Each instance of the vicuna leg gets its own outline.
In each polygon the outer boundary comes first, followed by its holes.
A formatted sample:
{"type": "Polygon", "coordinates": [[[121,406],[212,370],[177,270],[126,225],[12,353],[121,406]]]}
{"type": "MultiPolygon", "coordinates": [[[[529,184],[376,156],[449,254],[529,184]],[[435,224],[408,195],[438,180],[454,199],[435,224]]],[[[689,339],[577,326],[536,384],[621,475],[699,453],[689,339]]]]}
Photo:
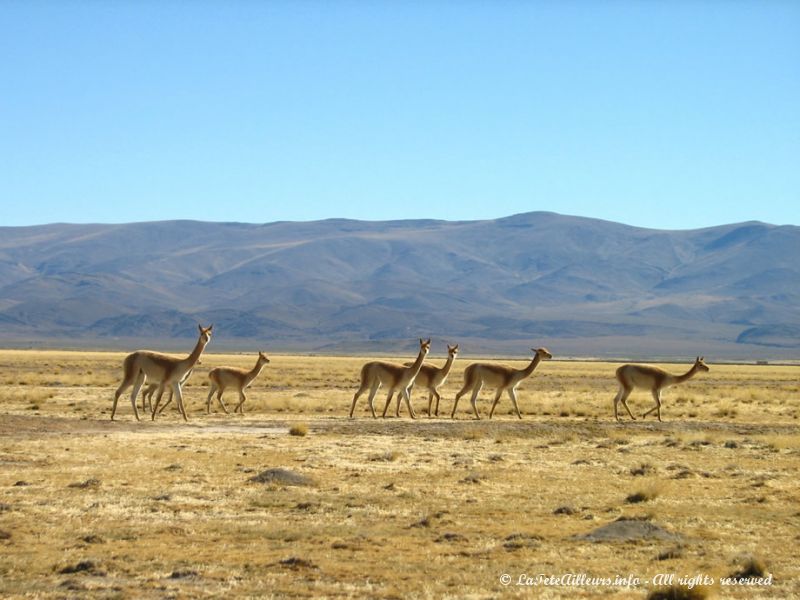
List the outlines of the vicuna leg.
{"type": "Polygon", "coordinates": [[[222,399],[224,389],[220,387],[217,393],[217,399],[224,412],[229,415],[229,412],[224,403],[222,399]]]}
{"type": "Polygon", "coordinates": [[[242,414],[243,415],[244,414],[243,405],[246,399],[246,395],[243,389],[239,390],[239,394],[240,400],[234,410],[234,413],[238,412],[242,414]]]}
{"type": "Polygon", "coordinates": [[[459,400],[463,395],[467,393],[467,391],[473,388],[473,384],[471,381],[467,381],[462,388],[456,395],[453,408],[451,414],[451,418],[454,418],[459,400]]]}
{"type": "Polygon", "coordinates": [[[400,411],[402,399],[402,395],[399,391],[396,397],[396,418],[400,418],[400,411]]]}
{"type": "MultiPolygon", "coordinates": [[[[435,416],[439,417],[439,407],[440,395],[437,390],[434,389],[432,393],[435,397],[435,416]]],[[[429,417],[430,415],[430,406],[429,408],[429,417]]]]}
{"type": "Polygon", "coordinates": [[[428,399],[427,415],[430,419],[432,417],[433,401],[433,392],[429,390],[428,399]]]}
{"type": "Polygon", "coordinates": [[[184,420],[188,421],[183,401],[181,385],[180,382],[174,382],[172,386],[178,407],[184,420]]]}
{"type": "Polygon", "coordinates": [[[212,382],[210,385],[210,389],[207,398],[206,406],[207,410],[207,414],[210,414],[210,405],[214,394],[217,389],[217,386],[212,382]]]}
{"type": "Polygon", "coordinates": [[[502,388],[498,388],[496,391],[490,411],[489,415],[489,419],[491,419],[501,396],[504,390],[502,388]]]}
{"type": "Polygon", "coordinates": [[[374,408],[374,398],[380,386],[379,382],[377,385],[373,385],[368,396],[368,404],[373,418],[377,418],[374,408]]]}
{"type": "Polygon", "coordinates": [[[148,386],[142,393],[142,410],[143,412],[147,410],[152,411],[152,394],[155,388],[148,386]]]}
{"type": "Polygon", "coordinates": [[[661,411],[660,413],[661,405],[660,390],[655,389],[651,391],[655,402],[655,406],[649,410],[642,414],[642,418],[645,418],[646,416],[654,411],[657,411],[658,420],[661,421],[661,411]]]}
{"type": "Polygon", "coordinates": [[[125,379],[122,383],[118,388],[115,393],[112,409],[111,419],[113,422],[119,398],[125,391],[129,387],[133,384],[133,378],[129,379],[131,380],[125,379]]]}
{"type": "MultiPolygon", "coordinates": [[[[396,417],[399,418],[400,416],[401,405],[402,399],[402,394],[398,393],[396,397],[396,417]]],[[[411,386],[408,388],[409,392],[409,394],[413,392],[414,383],[412,382],[411,386]]]]}
{"type": "Polygon", "coordinates": [[[173,392],[171,388],[170,388],[169,392],[169,396],[167,400],[161,407],[158,412],[160,415],[173,400],[173,392]]]}
{"type": "Polygon", "coordinates": [[[473,411],[476,419],[481,420],[477,409],[477,399],[482,387],[482,384],[477,384],[474,389],[470,400],[473,411]]]}
{"type": "Polygon", "coordinates": [[[614,413],[615,419],[619,422],[620,420],[618,416],[618,404],[621,402],[628,413],[632,420],[636,420],[631,411],[627,403],[627,399],[629,396],[632,390],[624,386],[620,386],[620,388],[614,400],[614,413]]]}
{"type": "Polygon", "coordinates": [[[210,413],[210,405],[214,394],[216,391],[217,400],[225,413],[229,415],[229,412],[222,400],[222,395],[224,390],[222,386],[216,383],[212,382],[209,387],[211,388],[207,397],[207,413],[210,413]]]}
{"type": "Polygon", "coordinates": [[[165,384],[162,382],[159,386],[155,404],[152,410],[152,420],[155,420],[156,416],[158,413],[158,409],[161,403],[161,401],[165,388],[165,384]]]}
{"type": "MultiPolygon", "coordinates": [[[[387,410],[391,402],[394,393],[394,389],[390,388],[384,408],[382,414],[382,418],[385,418],[387,410]]],[[[398,401],[398,408],[397,415],[399,418],[399,398],[398,401]]]]}
{"type": "Polygon", "coordinates": [[[513,406],[519,419],[522,419],[520,411],[518,406],[515,389],[513,388],[508,388],[508,394],[512,401],[513,406]]]}
{"type": "Polygon", "coordinates": [[[116,390],[112,407],[111,419],[113,422],[115,415],[119,398],[134,382],[139,374],[139,370],[135,366],[135,355],[129,355],[123,362],[123,380],[117,390],[116,390]]]}
{"type": "MultiPolygon", "coordinates": [[[[377,388],[368,386],[366,379],[362,379],[361,383],[359,388],[354,395],[350,411],[349,417],[353,419],[353,415],[357,400],[367,389],[370,389],[370,396],[374,396],[374,394],[377,388]]],[[[374,411],[373,412],[373,416],[375,416],[374,411]]]]}
{"type": "Polygon", "coordinates": [[[140,419],[136,402],[137,395],[139,392],[145,380],[145,375],[141,371],[137,376],[133,386],[133,389],[131,395],[131,401],[135,416],[137,421],[141,420],[140,419]]]}
{"type": "Polygon", "coordinates": [[[416,415],[411,404],[409,390],[406,388],[401,391],[401,394],[405,400],[409,412],[412,419],[416,419],[416,415]]]}

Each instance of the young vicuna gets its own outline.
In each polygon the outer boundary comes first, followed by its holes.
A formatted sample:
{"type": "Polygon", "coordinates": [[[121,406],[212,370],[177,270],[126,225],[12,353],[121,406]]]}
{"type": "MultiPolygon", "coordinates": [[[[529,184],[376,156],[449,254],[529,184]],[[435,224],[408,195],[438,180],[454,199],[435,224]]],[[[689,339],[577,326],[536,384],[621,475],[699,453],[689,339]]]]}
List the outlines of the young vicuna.
{"type": "Polygon", "coordinates": [[[210,413],[210,407],[212,396],[217,392],[217,399],[225,413],[230,414],[222,400],[223,392],[228,388],[237,389],[240,400],[233,411],[244,414],[243,405],[246,399],[245,390],[257,377],[265,365],[270,362],[265,353],[259,352],[256,364],[251,370],[229,367],[216,367],[209,372],[210,390],[207,399],[207,413],[210,413]]]}
{"type": "Polygon", "coordinates": [[[213,324],[207,328],[198,325],[200,333],[198,341],[189,356],[185,358],[180,358],[152,351],[142,350],[131,353],[123,361],[124,379],[115,393],[112,409],[111,420],[114,420],[116,410],[119,397],[128,387],[133,386],[131,401],[136,419],[140,421],[136,401],[138,394],[142,386],[147,379],[160,382],[158,396],[152,414],[154,420],[164,389],[168,387],[173,391],[177,400],[178,407],[184,419],[188,421],[183,404],[181,383],[188,371],[192,369],[199,359],[205,347],[211,339],[213,324]]]}
{"type": "Polygon", "coordinates": [[[380,387],[384,384],[389,390],[386,407],[388,407],[394,393],[398,392],[405,400],[412,418],[417,418],[411,405],[408,389],[416,377],[429,350],[432,341],[419,339],[420,349],[416,360],[408,367],[401,365],[379,361],[369,362],[362,367],[360,375],[360,386],[353,398],[349,415],[352,419],[357,400],[365,391],[369,389],[368,403],[372,416],[376,418],[374,407],[374,397],[380,387]]]}
{"type": "MultiPolygon", "coordinates": [[[[443,367],[439,368],[432,365],[423,364],[419,372],[409,388],[409,396],[413,390],[415,385],[428,390],[428,403],[427,414],[429,418],[432,416],[432,402],[435,397],[435,415],[439,416],[439,407],[440,395],[437,389],[445,383],[458,352],[458,344],[453,346],[447,345],[448,351],[448,358],[443,367]]],[[[397,396],[396,416],[400,417],[401,396],[397,396]]],[[[404,363],[407,367],[412,365],[412,363],[404,363]]]]}
{"type": "Polygon", "coordinates": [[[464,384],[461,390],[456,395],[451,417],[454,418],[460,397],[472,389],[471,404],[476,418],[480,419],[477,409],[476,402],[479,393],[484,384],[497,388],[489,416],[490,420],[503,392],[506,391],[511,399],[518,418],[522,418],[518,407],[516,395],[516,388],[522,381],[530,376],[541,360],[553,358],[546,348],[533,349],[534,356],[530,364],[524,369],[514,369],[507,366],[483,363],[473,363],[466,368],[464,374],[464,384]]]}
{"type": "Polygon", "coordinates": [[[616,375],[620,388],[614,400],[614,415],[616,420],[620,421],[618,414],[618,405],[621,401],[632,420],[636,420],[628,407],[627,399],[633,390],[637,388],[650,390],[655,401],[655,406],[643,414],[642,419],[653,411],[657,411],[658,421],[662,421],[661,414],[661,391],[667,387],[685,382],[701,371],[707,372],[711,369],[704,363],[704,357],[697,357],[689,371],[681,375],[673,375],[656,366],[629,364],[623,365],[616,370],[616,375]]]}
{"type": "MultiPolygon", "coordinates": [[[[153,383],[149,383],[146,388],[142,392],[142,410],[152,412],[153,408],[152,401],[153,396],[160,386],[160,382],[155,382],[153,383]]],[[[169,398],[161,407],[158,412],[162,413],[167,406],[173,401],[173,392],[171,387],[169,390],[169,398]]],[[[184,376],[180,383],[182,388],[195,369],[190,369],[184,376]]],[[[200,360],[195,364],[202,364],[200,360]]]]}

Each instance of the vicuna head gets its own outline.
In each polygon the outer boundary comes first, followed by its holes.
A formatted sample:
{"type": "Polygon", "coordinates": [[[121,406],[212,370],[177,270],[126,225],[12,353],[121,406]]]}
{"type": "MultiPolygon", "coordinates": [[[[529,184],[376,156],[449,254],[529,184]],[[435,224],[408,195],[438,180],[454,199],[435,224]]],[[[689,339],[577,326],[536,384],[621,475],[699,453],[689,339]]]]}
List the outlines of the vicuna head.
{"type": "Polygon", "coordinates": [[[209,328],[205,328],[201,325],[198,326],[200,333],[200,339],[204,345],[210,341],[213,327],[213,324],[208,327],[209,328]]]}
{"type": "Polygon", "coordinates": [[[449,344],[447,345],[448,351],[448,355],[454,358],[457,356],[459,347],[458,344],[451,346],[449,344]]]}
{"type": "Polygon", "coordinates": [[[533,348],[531,349],[536,356],[538,356],[540,360],[546,360],[552,358],[552,354],[545,348],[541,348],[537,349],[533,348]]]}
{"type": "Polygon", "coordinates": [[[420,350],[425,356],[428,353],[430,348],[431,342],[430,338],[427,340],[423,340],[421,337],[419,340],[420,346],[420,350]]]}
{"type": "Polygon", "coordinates": [[[258,356],[258,366],[261,366],[270,362],[269,358],[263,352],[259,351],[258,356]]]}
{"type": "Polygon", "coordinates": [[[704,357],[698,356],[695,361],[694,369],[700,371],[708,372],[710,369],[704,361],[704,357]]]}

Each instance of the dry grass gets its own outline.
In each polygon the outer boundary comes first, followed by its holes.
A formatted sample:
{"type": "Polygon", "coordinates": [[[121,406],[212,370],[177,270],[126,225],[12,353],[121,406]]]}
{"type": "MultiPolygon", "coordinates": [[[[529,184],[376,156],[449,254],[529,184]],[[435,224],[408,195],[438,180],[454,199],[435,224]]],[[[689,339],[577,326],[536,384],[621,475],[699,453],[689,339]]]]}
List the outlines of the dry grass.
{"type": "MultiPolygon", "coordinates": [[[[800,526],[798,470],[800,466],[796,367],[713,366],[711,372],[664,394],[664,421],[611,422],[614,364],[547,362],[518,391],[522,422],[504,396],[492,421],[486,420],[492,392],[486,390],[478,404],[484,421],[473,421],[468,401],[456,418],[372,419],[363,399],[352,421],[346,418],[363,358],[275,356],[248,393],[246,415],[205,414],[205,374],[216,365],[252,366],[252,355],[206,355],[185,390],[189,424],[185,424],[171,405],[157,421],[134,422],[129,400],[122,398],[114,424],[108,419],[123,355],[118,353],[0,352],[0,597],[193,597],[197,596],[352,597],[549,597],[644,597],[657,586],[596,588],[502,586],[499,575],[584,573],[597,578],[631,574],[647,580],[657,574],[729,576],[741,553],[763,557],[776,577],[771,587],[725,588],[724,598],[800,597],[800,574],[793,552],[800,526]],[[644,519],[682,538],[592,543],[579,537],[620,517],[644,519]],[[658,490],[657,499],[642,504],[625,503],[630,492],[651,491],[658,490]],[[274,475],[285,471],[310,478],[312,485],[292,485],[274,475]],[[288,437],[291,429],[313,431],[313,435],[288,437]]],[[[441,412],[447,415],[468,360],[459,359],[443,392],[441,412]]],[[[636,415],[650,408],[650,396],[638,392],[628,401],[636,415]]],[[[427,402],[417,393],[416,411],[427,402]]]]}

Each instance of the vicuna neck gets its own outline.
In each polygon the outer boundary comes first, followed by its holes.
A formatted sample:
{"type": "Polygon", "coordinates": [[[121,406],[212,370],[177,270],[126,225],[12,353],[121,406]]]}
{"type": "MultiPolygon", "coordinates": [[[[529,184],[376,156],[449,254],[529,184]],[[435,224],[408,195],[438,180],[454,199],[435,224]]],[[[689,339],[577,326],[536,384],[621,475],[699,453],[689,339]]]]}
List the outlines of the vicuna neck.
{"type": "Polygon", "coordinates": [[[533,358],[530,364],[523,370],[521,372],[524,377],[530,376],[540,361],[541,359],[540,354],[536,353],[533,358]]]}
{"type": "Polygon", "coordinates": [[[421,347],[418,356],[414,363],[413,363],[409,369],[414,376],[420,371],[422,365],[426,354],[421,347]]]}
{"type": "Polygon", "coordinates": [[[257,360],[256,365],[249,371],[247,375],[247,379],[250,380],[255,379],[263,368],[266,363],[257,360]]]}
{"type": "Polygon", "coordinates": [[[186,368],[192,368],[196,364],[200,357],[202,353],[207,342],[203,340],[202,335],[198,340],[194,348],[190,354],[185,360],[186,368]]]}
{"type": "Polygon", "coordinates": [[[442,367],[441,372],[443,375],[447,375],[452,366],[455,359],[455,355],[451,354],[449,354],[446,362],[444,366],[442,367]]]}
{"type": "Polygon", "coordinates": [[[691,378],[696,374],[698,370],[698,365],[694,364],[689,371],[682,375],[676,376],[674,378],[676,383],[680,383],[687,380],[691,378]]]}

